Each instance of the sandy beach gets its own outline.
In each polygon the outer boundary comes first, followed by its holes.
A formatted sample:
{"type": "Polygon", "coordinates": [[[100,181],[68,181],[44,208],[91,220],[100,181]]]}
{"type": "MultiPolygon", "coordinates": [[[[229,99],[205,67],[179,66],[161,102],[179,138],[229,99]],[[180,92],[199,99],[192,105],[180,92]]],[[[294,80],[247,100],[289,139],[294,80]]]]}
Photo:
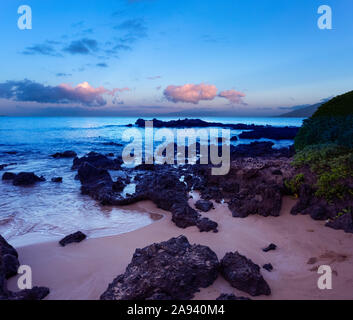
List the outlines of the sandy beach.
{"type": "MultiPolygon", "coordinates": [[[[219,233],[200,233],[196,226],[185,229],[177,228],[170,218],[171,213],[158,209],[151,201],[145,201],[123,208],[163,215],[163,218],[143,228],[121,235],[86,240],[78,244],[73,244],[61,248],[57,242],[50,242],[26,246],[17,248],[20,258],[20,263],[31,266],[33,274],[33,285],[50,287],[50,295],[46,298],[51,300],[62,299],[86,299],[93,300],[98,299],[117,275],[122,274],[129,263],[136,248],[141,248],[156,242],[161,242],[180,235],[185,235],[191,243],[209,246],[221,260],[226,252],[238,251],[261,266],[266,263],[271,263],[275,269],[270,273],[262,268],[261,272],[271,288],[272,293],[269,297],[261,296],[253,299],[353,299],[353,271],[351,266],[353,254],[352,240],[353,235],[325,227],[323,222],[314,221],[308,216],[293,216],[288,213],[297,200],[284,196],[280,217],[272,217],[250,216],[244,219],[233,218],[226,204],[215,204],[215,209],[203,214],[219,224],[219,233]],[[318,265],[331,265],[333,272],[333,290],[320,290],[316,284],[320,275],[316,271],[318,265]],[[276,243],[278,250],[266,253],[262,251],[269,243],[276,243]],[[316,263],[308,264],[310,258],[315,258],[316,263]]],[[[220,275],[213,285],[200,291],[195,295],[195,299],[215,300],[221,293],[234,293],[239,297],[248,295],[231,287],[220,275]]],[[[9,280],[9,289],[16,291],[16,277],[9,280]]],[[[194,194],[190,201],[191,205],[198,199],[198,195],[194,194]]]]}

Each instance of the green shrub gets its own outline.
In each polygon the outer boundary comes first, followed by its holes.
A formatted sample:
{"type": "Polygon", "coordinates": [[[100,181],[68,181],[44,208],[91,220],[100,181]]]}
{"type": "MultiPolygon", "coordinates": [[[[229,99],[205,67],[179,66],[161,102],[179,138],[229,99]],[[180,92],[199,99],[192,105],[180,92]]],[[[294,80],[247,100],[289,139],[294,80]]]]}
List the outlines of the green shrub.
{"type": "Polygon", "coordinates": [[[304,120],[304,122],[295,139],[295,147],[296,151],[302,150],[306,147],[311,145],[332,143],[351,148],[353,148],[353,115],[349,116],[337,116],[333,117],[325,116],[314,117],[309,119],[304,120]]]}
{"type": "Polygon", "coordinates": [[[292,194],[296,196],[297,198],[299,191],[300,187],[305,180],[304,174],[303,173],[299,173],[291,179],[289,180],[285,180],[284,183],[286,187],[290,192],[292,194]]]}
{"type": "Polygon", "coordinates": [[[323,197],[329,201],[336,199],[341,199],[348,195],[352,197],[353,191],[349,186],[353,176],[353,91],[347,93],[334,98],[320,106],[312,117],[305,120],[295,139],[295,148],[297,153],[294,158],[293,165],[299,168],[307,165],[316,176],[317,184],[316,196],[323,197]]]}
{"type": "Polygon", "coordinates": [[[342,199],[347,195],[353,195],[353,190],[348,187],[345,181],[353,176],[353,150],[336,144],[324,144],[320,145],[311,145],[298,152],[295,156],[292,164],[298,168],[304,166],[308,166],[317,177],[317,186],[316,196],[323,197],[329,201],[331,201],[336,198],[342,199]]]}

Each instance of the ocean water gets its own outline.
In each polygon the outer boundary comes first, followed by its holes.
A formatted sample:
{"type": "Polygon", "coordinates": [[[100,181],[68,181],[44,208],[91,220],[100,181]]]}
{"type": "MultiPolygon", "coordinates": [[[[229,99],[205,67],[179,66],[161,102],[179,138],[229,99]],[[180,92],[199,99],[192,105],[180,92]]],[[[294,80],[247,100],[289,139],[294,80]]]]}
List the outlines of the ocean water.
{"type": "MultiPolygon", "coordinates": [[[[94,151],[105,154],[109,153],[120,154],[123,148],[113,144],[121,142],[122,134],[128,124],[134,124],[137,118],[123,117],[119,118],[61,117],[0,117],[0,164],[15,163],[0,171],[0,175],[6,171],[18,173],[24,171],[35,172],[38,176],[42,175],[48,180],[31,187],[16,187],[5,181],[0,181],[0,234],[16,246],[52,240],[57,240],[68,234],[80,230],[84,232],[90,237],[97,237],[125,233],[147,225],[153,221],[150,215],[146,212],[117,207],[104,207],[88,197],[80,194],[80,182],[75,180],[76,171],[71,171],[72,159],[52,159],[51,154],[68,150],[73,150],[82,156],[90,151],[94,151]],[[52,183],[51,178],[57,176],[63,177],[63,184],[52,183]]],[[[280,126],[300,126],[303,119],[287,118],[214,118],[202,118],[206,121],[228,123],[239,123],[280,126]]],[[[275,147],[281,147],[291,145],[292,141],[275,141],[275,147]]],[[[250,140],[241,140],[235,143],[250,143],[250,140]]],[[[240,134],[241,130],[233,130],[232,135],[240,134]]],[[[163,118],[163,120],[171,120],[176,118],[163,118]]]]}

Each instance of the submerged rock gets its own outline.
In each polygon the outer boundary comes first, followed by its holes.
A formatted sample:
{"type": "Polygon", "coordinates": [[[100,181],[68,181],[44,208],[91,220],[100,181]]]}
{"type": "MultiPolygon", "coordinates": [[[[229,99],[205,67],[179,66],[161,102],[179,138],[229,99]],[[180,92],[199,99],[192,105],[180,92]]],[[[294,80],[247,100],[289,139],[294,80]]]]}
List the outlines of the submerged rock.
{"type": "Polygon", "coordinates": [[[80,231],[77,232],[72,234],[65,237],[61,240],[59,242],[60,245],[64,247],[69,244],[74,243],[78,243],[84,240],[87,236],[83,233],[80,231]]]}
{"type": "Polygon", "coordinates": [[[42,182],[46,180],[42,177],[39,177],[32,172],[20,172],[22,173],[17,174],[13,180],[13,185],[18,186],[29,186],[34,184],[38,182],[42,182]]]}
{"type": "Polygon", "coordinates": [[[10,180],[14,180],[16,176],[16,174],[11,172],[5,172],[2,177],[2,180],[8,180],[6,181],[10,180]]]}
{"type": "Polygon", "coordinates": [[[51,180],[52,182],[57,183],[62,183],[63,182],[63,178],[61,177],[53,177],[51,180]]]}
{"type": "Polygon", "coordinates": [[[2,170],[6,167],[10,165],[8,164],[1,164],[0,166],[0,170],[2,170]]]}
{"type": "Polygon", "coordinates": [[[73,158],[77,157],[77,153],[73,151],[69,150],[68,151],[60,152],[56,153],[51,155],[52,157],[57,159],[64,158],[73,158]]]}
{"type": "Polygon", "coordinates": [[[211,285],[216,279],[218,275],[218,268],[219,264],[217,256],[210,248],[200,245],[190,245],[186,236],[180,236],[164,242],[153,244],[142,249],[136,249],[131,262],[127,267],[125,273],[120,275],[109,285],[107,290],[101,295],[101,299],[106,300],[151,300],[160,298],[178,300],[187,300],[192,298],[195,292],[201,288],[205,288],[211,285]]]}
{"type": "Polygon", "coordinates": [[[253,296],[266,295],[271,295],[271,290],[267,283],[264,279],[260,272],[260,267],[249,259],[241,255],[237,252],[233,253],[227,253],[221,261],[221,265],[220,269],[222,274],[227,281],[234,287],[239,290],[243,291],[253,296]]]}

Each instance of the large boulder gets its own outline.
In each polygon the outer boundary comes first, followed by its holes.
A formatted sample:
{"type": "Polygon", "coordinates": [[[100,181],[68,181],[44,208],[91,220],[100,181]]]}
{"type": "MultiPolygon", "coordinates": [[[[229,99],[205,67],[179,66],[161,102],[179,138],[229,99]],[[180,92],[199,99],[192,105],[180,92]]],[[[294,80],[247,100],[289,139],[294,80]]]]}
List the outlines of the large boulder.
{"type": "Polygon", "coordinates": [[[3,271],[6,279],[8,279],[13,276],[17,275],[17,273],[19,266],[18,254],[16,250],[0,235],[0,254],[2,258],[3,267],[3,271]]]}
{"type": "Polygon", "coordinates": [[[0,235],[0,300],[40,300],[45,298],[49,293],[49,289],[44,287],[34,287],[31,289],[22,290],[18,292],[12,292],[7,289],[7,284],[5,280],[17,274],[17,272],[19,265],[18,256],[17,252],[11,245],[7,243],[5,239],[0,235]]]}
{"type": "Polygon", "coordinates": [[[198,222],[199,218],[199,214],[192,208],[186,203],[180,204],[182,203],[175,203],[171,209],[172,216],[172,220],[178,227],[182,228],[186,228],[191,226],[195,226],[198,222]]]}
{"type": "Polygon", "coordinates": [[[109,285],[107,290],[101,295],[101,299],[106,300],[148,300],[160,298],[164,300],[170,299],[179,300],[184,300],[191,299],[195,293],[201,288],[205,288],[211,285],[216,279],[218,275],[218,268],[219,264],[217,256],[210,248],[200,245],[191,245],[185,236],[180,236],[164,242],[153,244],[142,249],[137,249],[134,254],[131,263],[128,265],[124,274],[120,275],[109,285]]]}
{"type": "Polygon", "coordinates": [[[353,216],[352,212],[347,212],[333,219],[326,223],[326,226],[332,228],[336,230],[343,230],[347,233],[353,233],[353,216]]]}
{"type": "Polygon", "coordinates": [[[221,261],[221,265],[220,269],[223,276],[232,286],[239,290],[246,292],[252,296],[267,295],[271,294],[270,288],[267,283],[264,279],[260,272],[260,267],[249,259],[248,259],[237,252],[233,253],[227,253],[221,261]]]}
{"type": "Polygon", "coordinates": [[[113,181],[108,171],[103,169],[98,169],[85,161],[80,167],[78,171],[78,178],[81,183],[81,190],[82,194],[89,195],[94,199],[101,202],[103,204],[109,201],[110,196],[113,191],[112,189],[113,185],[113,181]]]}
{"type": "Polygon", "coordinates": [[[5,172],[2,176],[2,180],[7,181],[14,180],[16,178],[16,174],[11,172],[5,172]]]}
{"type": "Polygon", "coordinates": [[[77,157],[77,153],[73,151],[69,150],[68,151],[60,152],[53,154],[51,156],[56,159],[65,158],[73,158],[77,157]]]}
{"type": "Polygon", "coordinates": [[[258,214],[266,217],[269,216],[279,216],[282,204],[282,194],[281,190],[279,186],[274,184],[266,184],[262,183],[252,188],[245,188],[240,192],[234,196],[232,200],[229,203],[229,209],[231,210],[233,217],[238,217],[243,218],[248,216],[252,214],[258,214]]]}

